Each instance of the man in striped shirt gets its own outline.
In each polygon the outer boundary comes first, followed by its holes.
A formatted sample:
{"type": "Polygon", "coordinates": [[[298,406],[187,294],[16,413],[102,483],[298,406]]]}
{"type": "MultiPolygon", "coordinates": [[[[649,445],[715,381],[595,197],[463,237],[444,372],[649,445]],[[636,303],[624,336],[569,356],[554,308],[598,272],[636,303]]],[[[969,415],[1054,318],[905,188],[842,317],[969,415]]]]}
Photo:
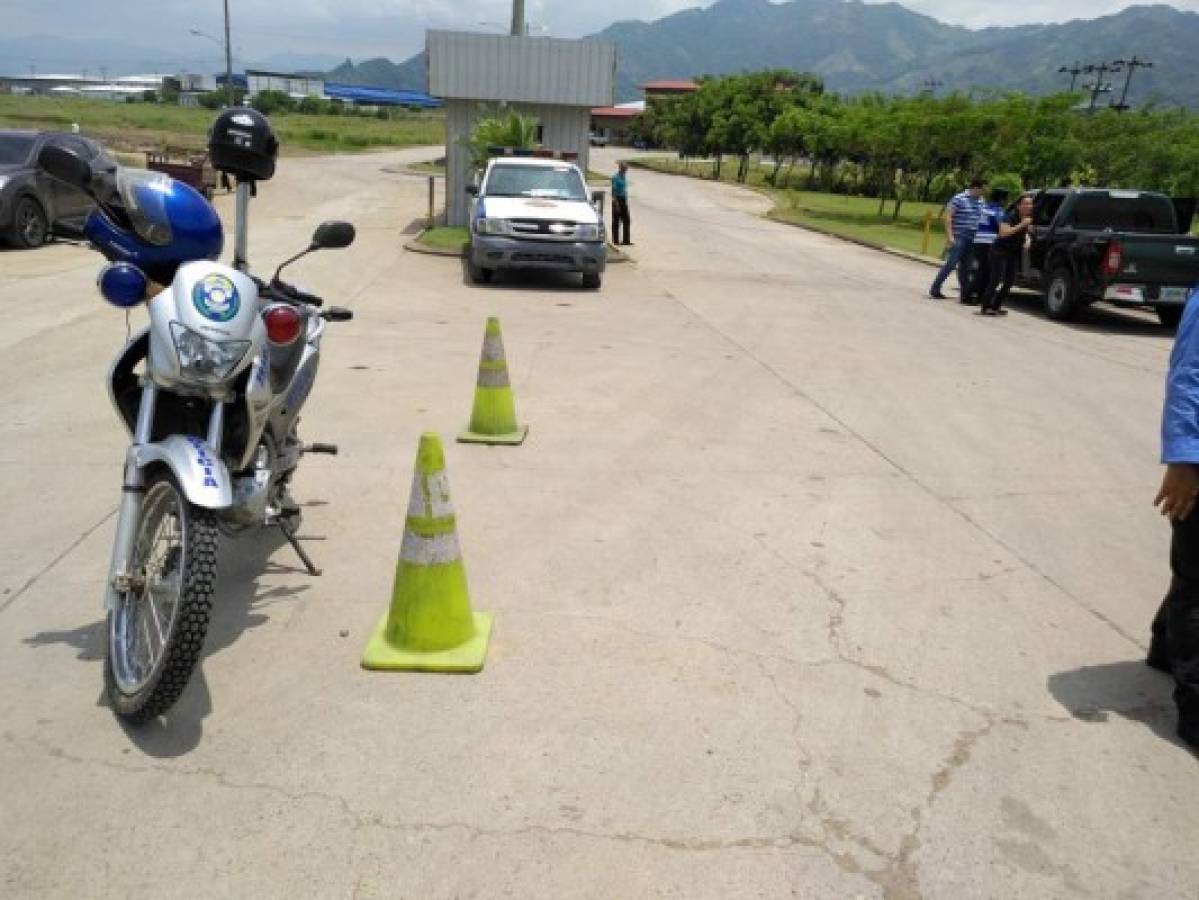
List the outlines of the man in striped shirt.
{"type": "Polygon", "coordinates": [[[945,219],[946,234],[949,251],[944,265],[936,277],[929,292],[929,297],[933,299],[944,299],[942,288],[950,273],[957,267],[960,292],[963,297],[969,297],[969,270],[974,241],[983,212],[982,198],[986,187],[985,179],[975,178],[967,189],[956,195],[948,205],[948,215],[945,219]]]}
{"type": "Polygon", "coordinates": [[[960,302],[964,304],[978,305],[989,284],[989,258],[991,249],[998,237],[999,224],[1004,215],[1009,192],[1002,188],[996,188],[991,191],[989,198],[983,205],[978,229],[973,242],[972,253],[973,259],[976,264],[972,269],[969,294],[962,294],[960,302]]]}

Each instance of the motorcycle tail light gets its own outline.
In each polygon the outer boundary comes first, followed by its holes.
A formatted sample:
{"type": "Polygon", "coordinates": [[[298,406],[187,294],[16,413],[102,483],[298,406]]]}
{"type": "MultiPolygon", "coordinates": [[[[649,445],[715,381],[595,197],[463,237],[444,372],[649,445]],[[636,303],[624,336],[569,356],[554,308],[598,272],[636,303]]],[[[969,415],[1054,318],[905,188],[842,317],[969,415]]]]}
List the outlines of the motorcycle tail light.
{"type": "Polygon", "coordinates": [[[302,328],[302,321],[300,316],[294,308],[287,304],[277,304],[269,307],[264,311],[263,317],[267,332],[268,340],[273,344],[283,346],[293,343],[300,335],[302,328]]]}

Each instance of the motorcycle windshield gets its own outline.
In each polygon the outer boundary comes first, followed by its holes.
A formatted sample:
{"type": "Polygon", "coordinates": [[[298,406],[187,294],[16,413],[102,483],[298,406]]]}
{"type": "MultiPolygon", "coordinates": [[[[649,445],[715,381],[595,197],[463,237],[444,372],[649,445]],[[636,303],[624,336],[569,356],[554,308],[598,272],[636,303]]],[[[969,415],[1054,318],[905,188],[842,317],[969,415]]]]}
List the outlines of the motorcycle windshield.
{"type": "Polygon", "coordinates": [[[117,173],[116,186],[123,206],[135,231],[143,240],[158,246],[170,245],[173,236],[165,201],[172,191],[172,180],[165,174],[138,169],[121,168],[117,173]]]}

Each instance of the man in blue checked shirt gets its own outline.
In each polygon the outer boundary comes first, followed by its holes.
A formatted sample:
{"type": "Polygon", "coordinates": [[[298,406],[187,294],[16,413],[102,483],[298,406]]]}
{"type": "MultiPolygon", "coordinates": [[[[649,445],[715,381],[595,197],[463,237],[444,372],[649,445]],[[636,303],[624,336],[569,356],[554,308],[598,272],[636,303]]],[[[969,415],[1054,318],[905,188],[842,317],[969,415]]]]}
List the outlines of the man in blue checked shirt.
{"type": "Polygon", "coordinates": [[[986,186],[986,180],[975,177],[968,189],[957,194],[948,205],[948,214],[945,219],[946,237],[950,248],[944,265],[936,277],[929,292],[929,297],[933,299],[945,299],[942,288],[950,273],[957,267],[960,292],[963,297],[968,297],[970,292],[969,269],[974,241],[983,212],[983,196],[986,186]]]}
{"type": "Polygon", "coordinates": [[[1199,288],[1192,292],[1181,321],[1169,365],[1162,425],[1162,461],[1167,468],[1155,503],[1172,522],[1173,533],[1170,554],[1172,577],[1170,588],[1152,624],[1152,637],[1147,663],[1174,676],[1174,698],[1178,711],[1178,736],[1194,749],[1199,750],[1199,513],[1194,512],[1199,494],[1199,302],[1199,288]]]}

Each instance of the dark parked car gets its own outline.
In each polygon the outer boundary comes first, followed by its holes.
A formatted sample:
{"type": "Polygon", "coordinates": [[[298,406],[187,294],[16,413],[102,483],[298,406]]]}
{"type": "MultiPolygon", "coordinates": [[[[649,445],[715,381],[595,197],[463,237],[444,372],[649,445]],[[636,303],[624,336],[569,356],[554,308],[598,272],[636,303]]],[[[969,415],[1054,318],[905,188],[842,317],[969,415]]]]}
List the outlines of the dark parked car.
{"type": "Polygon", "coordinates": [[[98,170],[117,166],[116,162],[108,156],[97,142],[76,134],[10,130],[0,130],[0,236],[12,245],[24,248],[36,247],[45,242],[53,231],[78,232],[93,205],[91,200],[79,190],[52,178],[37,166],[38,155],[43,148],[52,144],[67,148],[89,162],[98,170]]]}

